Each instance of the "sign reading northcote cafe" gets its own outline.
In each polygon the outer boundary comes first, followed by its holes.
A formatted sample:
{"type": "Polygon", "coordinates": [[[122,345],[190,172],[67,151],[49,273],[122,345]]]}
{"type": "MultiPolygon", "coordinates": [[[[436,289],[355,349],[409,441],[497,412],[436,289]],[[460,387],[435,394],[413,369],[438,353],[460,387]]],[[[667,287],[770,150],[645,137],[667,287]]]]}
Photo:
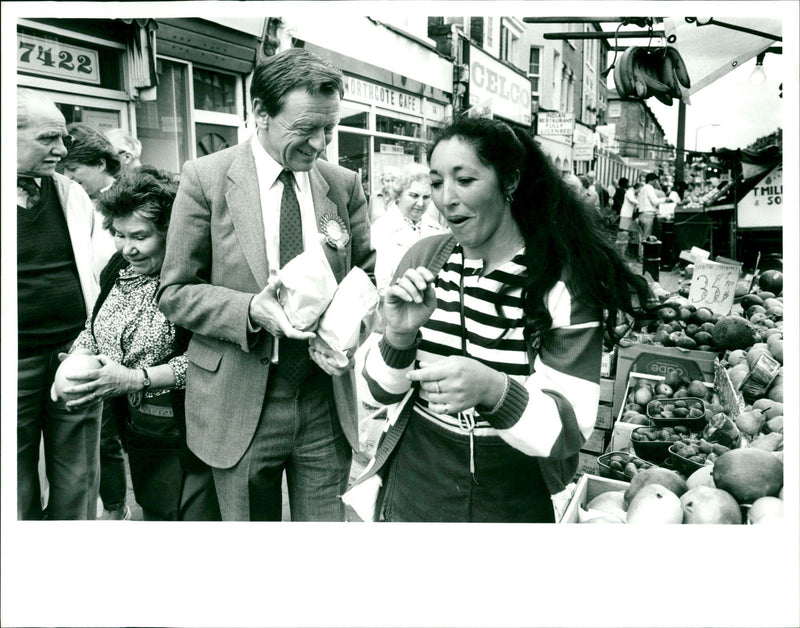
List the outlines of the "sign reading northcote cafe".
{"type": "Polygon", "coordinates": [[[472,45],[468,45],[469,63],[469,105],[474,107],[490,100],[492,115],[526,126],[531,126],[531,87],[530,80],[520,73],[498,61],[472,45]]]}

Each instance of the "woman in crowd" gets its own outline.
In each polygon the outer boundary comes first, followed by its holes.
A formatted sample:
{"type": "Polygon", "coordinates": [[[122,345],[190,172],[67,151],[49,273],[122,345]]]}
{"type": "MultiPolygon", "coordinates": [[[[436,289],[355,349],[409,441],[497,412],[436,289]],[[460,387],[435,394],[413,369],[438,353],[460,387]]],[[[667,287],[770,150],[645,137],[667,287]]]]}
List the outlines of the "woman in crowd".
{"type": "Polygon", "coordinates": [[[625,199],[625,197],[629,187],[629,181],[627,177],[622,177],[618,180],[618,184],[613,196],[612,203],[612,210],[617,216],[621,216],[621,209],[625,199]]]}
{"type": "Polygon", "coordinates": [[[428,212],[430,206],[431,192],[430,173],[428,167],[413,162],[397,174],[389,187],[392,203],[384,214],[371,225],[371,243],[376,252],[375,274],[378,291],[383,294],[388,286],[396,268],[403,256],[413,244],[425,237],[447,232],[428,212]]]}
{"type": "Polygon", "coordinates": [[[377,348],[368,352],[364,369],[371,393],[384,404],[407,400],[380,444],[373,466],[358,481],[373,481],[376,470],[384,476],[382,493],[383,513],[386,521],[451,521],[554,522],[552,496],[562,491],[577,471],[578,451],[594,427],[598,403],[603,330],[612,334],[619,312],[634,313],[634,294],[642,303],[647,297],[646,281],[629,270],[599,226],[597,212],[570,190],[528,135],[495,120],[461,118],[443,130],[429,152],[434,203],[450,225],[453,233],[429,238],[412,247],[400,265],[382,303],[387,329],[377,348]]]}
{"type": "Polygon", "coordinates": [[[185,353],[189,335],[165,319],[157,307],[156,297],[171,209],[177,187],[169,174],[146,167],[123,177],[99,199],[98,206],[104,217],[104,226],[113,236],[117,251],[101,275],[101,292],[84,330],[74,342],[71,351],[96,354],[103,366],[71,378],[74,384],[64,390],[65,394],[77,393],[82,397],[66,403],[69,409],[102,400],[114,404],[114,415],[125,417],[126,438],[134,494],[146,520],[219,520],[219,510],[210,470],[192,455],[185,446],[184,391],[187,363],[185,353]]]}
{"type": "Polygon", "coordinates": [[[634,186],[631,186],[626,189],[622,205],[620,211],[620,222],[619,224],[620,236],[619,240],[628,242],[627,251],[629,256],[635,259],[638,255],[638,226],[634,221],[638,207],[638,194],[643,184],[638,183],[634,186]]]}
{"type": "MultiPolygon", "coordinates": [[[[68,130],[74,139],[73,144],[63,162],[64,175],[82,185],[96,207],[99,196],[112,187],[121,171],[119,152],[100,131],[85,123],[73,123],[68,126],[68,130]]],[[[117,419],[113,416],[110,404],[106,404],[103,409],[100,446],[100,484],[99,493],[104,508],[103,519],[125,520],[130,518],[130,511],[126,503],[127,483],[123,450],[117,419]]],[[[113,253],[113,240],[106,237],[102,242],[107,253],[104,259],[108,259],[113,253]]]]}

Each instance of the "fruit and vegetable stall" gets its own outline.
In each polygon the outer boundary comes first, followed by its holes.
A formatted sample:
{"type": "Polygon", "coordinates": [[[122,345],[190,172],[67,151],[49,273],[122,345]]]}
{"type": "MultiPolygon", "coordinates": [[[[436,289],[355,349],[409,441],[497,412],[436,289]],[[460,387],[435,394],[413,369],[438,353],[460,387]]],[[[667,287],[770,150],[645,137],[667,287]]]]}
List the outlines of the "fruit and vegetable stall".
{"type": "Polygon", "coordinates": [[[781,522],[783,515],[783,277],[781,271],[769,270],[742,278],[737,271],[726,289],[732,293],[719,301],[688,298],[699,278],[690,276],[675,294],[668,294],[655,284],[647,315],[627,332],[617,347],[604,355],[600,407],[595,430],[583,448],[575,488],[560,521],[564,523],[654,523],[763,524],[781,522]]]}

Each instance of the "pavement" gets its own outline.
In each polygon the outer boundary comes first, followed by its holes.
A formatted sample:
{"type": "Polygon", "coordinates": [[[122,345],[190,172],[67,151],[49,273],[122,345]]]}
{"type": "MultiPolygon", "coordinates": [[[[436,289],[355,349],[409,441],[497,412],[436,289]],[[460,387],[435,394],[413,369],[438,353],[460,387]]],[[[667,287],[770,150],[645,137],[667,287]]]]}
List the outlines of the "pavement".
{"type": "MultiPolygon", "coordinates": [[[[377,420],[368,418],[375,412],[373,408],[362,405],[359,411],[359,423],[362,441],[362,452],[354,452],[350,478],[351,484],[368,462],[375,448],[382,429],[382,416],[377,420]]],[[[657,282],[667,292],[676,293],[680,287],[683,277],[677,266],[673,269],[659,270],[657,282]]],[[[127,503],[131,511],[131,520],[138,521],[143,520],[141,508],[135,501],[126,457],[126,465],[128,485],[127,503]]],[[[283,490],[283,510],[282,521],[290,521],[288,493],[284,477],[283,490]]],[[[356,372],[361,373],[361,363],[366,345],[364,345],[356,355],[356,372]]],[[[365,385],[361,377],[357,377],[359,398],[365,398],[365,385]]],[[[642,274],[642,263],[634,260],[629,260],[629,264],[638,274],[642,274]]],[[[346,521],[361,521],[348,506],[346,514],[346,521]]],[[[98,519],[102,514],[102,504],[98,501],[98,519]]],[[[374,342],[377,338],[373,336],[370,341],[374,342]]],[[[646,274],[649,280],[654,279],[646,274]]]]}

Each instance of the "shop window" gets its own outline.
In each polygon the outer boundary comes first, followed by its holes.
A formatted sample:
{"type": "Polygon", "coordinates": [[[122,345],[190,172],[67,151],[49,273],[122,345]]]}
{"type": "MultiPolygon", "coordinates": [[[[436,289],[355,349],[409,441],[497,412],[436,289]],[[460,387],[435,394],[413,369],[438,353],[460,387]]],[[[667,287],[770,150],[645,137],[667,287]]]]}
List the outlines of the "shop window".
{"type": "Polygon", "coordinates": [[[364,129],[368,129],[368,113],[359,111],[350,115],[344,116],[340,119],[339,125],[353,128],[364,129]]]}
{"type": "Polygon", "coordinates": [[[120,113],[119,111],[91,107],[66,104],[56,102],[56,105],[64,116],[67,125],[80,122],[88,124],[99,130],[104,132],[121,126],[120,113]]]}
{"type": "Polygon", "coordinates": [[[530,49],[528,74],[531,84],[531,90],[533,94],[539,94],[539,84],[541,68],[540,62],[541,60],[541,48],[532,46],[530,49]]]}
{"type": "Polygon", "coordinates": [[[143,144],[141,161],[175,173],[179,172],[184,162],[191,158],[190,117],[188,93],[188,66],[163,59],[157,61],[158,78],[157,99],[153,101],[141,101],[136,102],[137,136],[143,144]]]}
{"type": "Polygon", "coordinates": [[[353,134],[340,129],[338,135],[338,161],[339,165],[359,173],[366,197],[369,196],[370,186],[370,171],[369,166],[370,144],[370,140],[369,136],[353,134]]]}
{"type": "Polygon", "coordinates": [[[195,109],[233,114],[237,113],[236,104],[236,87],[237,81],[235,76],[195,67],[193,71],[194,105],[195,109]]]}
{"type": "Polygon", "coordinates": [[[417,138],[421,138],[421,124],[386,116],[376,115],[376,131],[386,133],[408,137],[417,138]]]}
{"type": "Polygon", "coordinates": [[[122,50],[108,48],[43,31],[24,27],[17,27],[17,69],[22,74],[43,77],[80,85],[91,85],[112,90],[123,90],[122,50]]]}
{"type": "Polygon", "coordinates": [[[214,153],[237,144],[237,128],[233,127],[214,124],[196,123],[195,127],[196,145],[196,156],[200,157],[214,153]]]}

